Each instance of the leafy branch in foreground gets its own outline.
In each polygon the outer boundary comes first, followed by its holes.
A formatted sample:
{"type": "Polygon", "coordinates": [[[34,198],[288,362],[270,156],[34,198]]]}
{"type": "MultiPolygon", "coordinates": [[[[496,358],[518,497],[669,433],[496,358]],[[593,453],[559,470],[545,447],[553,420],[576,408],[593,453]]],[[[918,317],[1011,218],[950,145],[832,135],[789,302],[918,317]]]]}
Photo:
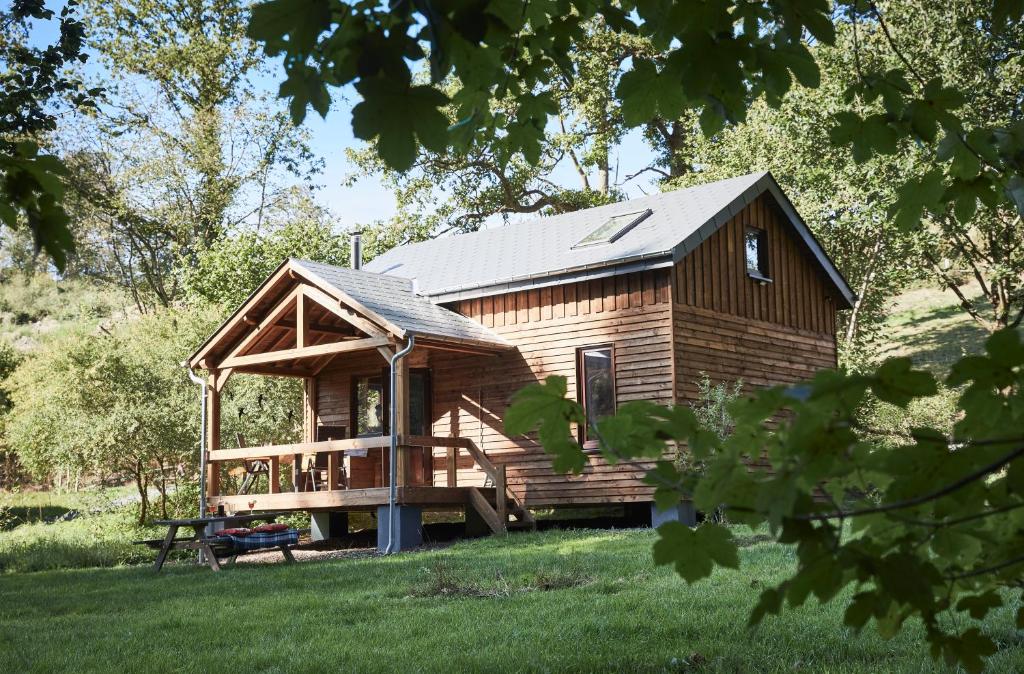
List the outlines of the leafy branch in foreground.
{"type": "MultiPolygon", "coordinates": [[[[646,478],[662,507],[690,498],[705,513],[724,506],[732,521],[765,526],[777,542],[796,546],[797,568],[778,586],[765,590],[749,618],[752,626],[768,615],[801,605],[812,595],[826,603],[851,588],[843,622],[858,631],[873,619],[881,636],[893,637],[911,617],[922,620],[933,656],[978,672],[997,647],[978,627],[942,618],[963,613],[977,621],[1024,589],[1024,433],[1012,429],[1024,429],[1024,344],[1016,330],[1002,330],[986,340],[986,354],[964,357],[955,364],[945,384],[963,389],[958,401],[959,416],[951,435],[927,427],[915,428],[907,437],[881,439],[858,424],[857,413],[869,394],[901,408],[938,390],[933,375],[913,369],[908,359],[891,359],[867,375],[825,371],[796,386],[768,388],[729,404],[735,431],[724,440],[700,424],[689,407],[664,407],[648,402],[629,402],[596,426],[601,452],[611,463],[651,461],[646,478]],[[688,452],[707,465],[702,476],[681,472],[669,457],[678,451],[688,452]],[[753,468],[754,459],[769,465],[767,470],[753,468]]],[[[572,426],[584,418],[577,403],[565,399],[565,379],[554,377],[519,392],[505,422],[508,433],[521,434],[536,428],[559,470],[582,471],[587,459],[572,437],[572,426]]],[[[690,583],[710,575],[715,566],[738,567],[737,545],[727,528],[709,522],[694,530],[671,522],[660,527],[654,549],[655,563],[673,566],[690,583]]],[[[1017,626],[1024,629],[1024,607],[1017,610],[1017,626]]]]}

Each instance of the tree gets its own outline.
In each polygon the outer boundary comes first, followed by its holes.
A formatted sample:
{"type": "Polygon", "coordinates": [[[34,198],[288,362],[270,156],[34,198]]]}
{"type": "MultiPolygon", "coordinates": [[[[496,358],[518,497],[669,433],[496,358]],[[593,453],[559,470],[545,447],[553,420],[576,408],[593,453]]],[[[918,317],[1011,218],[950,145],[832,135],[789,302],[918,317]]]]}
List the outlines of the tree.
{"type": "Polygon", "coordinates": [[[267,210],[289,200],[284,178],[309,179],[319,167],[307,148],[303,134],[292,126],[286,114],[256,90],[264,63],[245,33],[249,7],[239,0],[206,0],[182,3],[169,0],[119,0],[113,3],[87,0],[90,41],[105,67],[103,80],[108,93],[95,118],[79,119],[79,129],[67,125],[63,135],[72,173],[76,222],[85,242],[101,261],[95,273],[115,280],[130,288],[140,309],[170,305],[180,294],[176,267],[195,264],[198,254],[231,231],[262,228],[267,210]]]}
{"type": "MultiPolygon", "coordinates": [[[[24,467],[41,480],[59,473],[129,479],[136,484],[140,502],[139,523],[148,519],[151,487],[159,491],[161,515],[166,516],[169,490],[194,483],[198,476],[200,414],[197,389],[179,363],[220,323],[220,311],[207,308],[187,310],[169,309],[128,320],[98,333],[77,329],[56,340],[18,366],[8,381],[12,410],[6,421],[6,441],[24,467]]],[[[301,391],[292,380],[242,375],[231,378],[224,392],[222,435],[224,447],[234,443],[237,432],[254,441],[295,441],[301,424],[301,391]]]]}
{"type": "MultiPolygon", "coordinates": [[[[778,586],[764,590],[749,620],[753,625],[788,606],[800,606],[813,594],[821,602],[833,600],[845,587],[854,587],[843,622],[858,631],[873,619],[881,636],[892,637],[911,616],[922,619],[933,656],[978,672],[996,645],[975,624],[942,619],[951,616],[979,620],[1020,592],[1024,562],[1024,435],[1024,342],[1015,330],[1003,330],[988,338],[985,355],[965,357],[955,364],[945,384],[964,388],[958,399],[959,418],[950,435],[938,428],[920,427],[905,435],[882,437],[860,423],[860,409],[869,394],[900,408],[938,393],[933,375],[912,369],[909,359],[891,359],[869,375],[822,371],[812,381],[792,387],[774,387],[729,403],[728,412],[736,426],[726,439],[700,423],[689,407],[668,408],[645,402],[627,402],[593,429],[603,456],[612,463],[658,460],[644,480],[656,487],[655,498],[663,509],[689,497],[707,514],[721,507],[731,520],[766,527],[775,539],[796,546],[797,568],[778,586]],[[684,472],[665,457],[666,442],[682,444],[703,467],[699,474],[684,472]],[[769,470],[748,470],[754,460],[767,461],[769,470]]],[[[588,459],[570,431],[585,418],[578,403],[565,399],[565,377],[551,377],[520,392],[505,420],[507,434],[516,435],[536,429],[557,466],[580,472],[588,459]]],[[[728,528],[707,522],[696,530],[675,522],[659,526],[654,562],[671,566],[690,583],[709,576],[715,566],[738,568],[737,544],[728,528]]],[[[1017,626],[1024,629],[1024,606],[1017,611],[1017,626]]]]}
{"type": "MultiPolygon", "coordinates": [[[[623,63],[640,48],[641,41],[612,32],[597,18],[587,24],[584,38],[571,46],[567,55],[576,78],[553,66],[542,89],[555,105],[551,121],[543,134],[537,159],[530,161],[520,152],[514,135],[500,128],[476,130],[466,149],[445,147],[437,151],[418,146],[413,166],[408,171],[393,170],[381,157],[375,142],[347,153],[358,169],[349,180],[367,177],[381,178],[397,196],[398,211],[393,220],[407,230],[406,241],[436,236],[452,231],[473,231],[493,215],[564,213],[621,199],[611,183],[611,157],[625,130],[614,90],[623,72],[623,63]],[[562,162],[571,165],[579,181],[578,188],[568,188],[553,181],[551,175],[562,162]]],[[[505,119],[516,117],[518,102],[514,95],[490,104],[495,114],[505,119]]],[[[459,111],[450,104],[443,109],[448,124],[456,123],[459,111]]],[[[458,83],[449,80],[443,91],[455,92],[458,83]]]]}
{"type": "Polygon", "coordinates": [[[73,240],[68,231],[66,214],[62,207],[64,166],[56,156],[40,152],[40,144],[56,127],[61,103],[79,107],[90,107],[98,90],[85,90],[80,81],[66,72],[69,66],[85,61],[87,57],[83,52],[83,25],[76,17],[77,3],[73,0],[65,4],[59,19],[59,37],[53,44],[43,48],[30,46],[29,37],[35,22],[50,21],[55,13],[45,8],[44,0],[12,0],[8,8],[0,11],[0,221],[13,231],[25,227],[31,232],[36,253],[44,248],[58,269],[63,269],[69,252],[73,249],[73,240]]]}
{"type": "Polygon", "coordinates": [[[307,193],[295,190],[288,205],[278,204],[269,210],[264,232],[246,231],[232,237],[225,237],[198,254],[196,263],[181,270],[185,298],[194,304],[213,303],[226,308],[233,308],[241,305],[251,292],[287,258],[292,257],[344,266],[349,263],[349,243],[336,233],[329,213],[314,204],[307,193]]]}

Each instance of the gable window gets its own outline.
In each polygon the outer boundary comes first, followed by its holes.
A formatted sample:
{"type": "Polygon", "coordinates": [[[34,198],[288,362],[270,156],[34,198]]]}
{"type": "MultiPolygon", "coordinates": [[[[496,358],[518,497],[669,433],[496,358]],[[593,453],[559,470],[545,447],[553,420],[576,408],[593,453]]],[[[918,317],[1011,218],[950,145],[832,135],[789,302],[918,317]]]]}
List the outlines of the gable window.
{"type": "Polygon", "coordinates": [[[593,448],[598,442],[593,430],[599,420],[615,413],[616,405],[614,363],[614,355],[612,346],[581,347],[577,352],[577,378],[580,402],[584,409],[586,424],[580,431],[582,444],[593,448]]]}
{"type": "Polygon", "coordinates": [[[770,280],[768,265],[768,250],[767,233],[761,229],[748,227],[745,232],[745,253],[747,274],[758,280],[770,280]]]}

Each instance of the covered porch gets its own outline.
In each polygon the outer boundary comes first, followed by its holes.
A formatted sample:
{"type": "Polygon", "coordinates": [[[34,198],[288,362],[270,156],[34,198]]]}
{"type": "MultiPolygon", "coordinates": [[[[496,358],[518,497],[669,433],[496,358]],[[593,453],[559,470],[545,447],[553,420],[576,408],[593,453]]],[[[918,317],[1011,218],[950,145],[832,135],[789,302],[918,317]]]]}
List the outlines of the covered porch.
{"type": "Polygon", "coordinates": [[[405,279],[287,259],[188,360],[191,367],[206,370],[204,499],[207,510],[233,512],[294,510],[315,513],[377,511],[388,506],[393,475],[396,506],[415,518],[424,510],[462,510],[494,532],[505,532],[510,525],[533,526],[533,518],[508,488],[504,466],[491,461],[470,438],[431,436],[429,370],[410,367],[410,360],[424,363],[425,352],[440,351],[487,357],[499,354],[511,348],[502,338],[472,320],[417,296],[413,284],[405,279]],[[303,427],[301,443],[224,447],[221,429],[221,394],[229,378],[240,373],[303,379],[303,427]],[[338,424],[318,409],[320,383],[335,385],[335,398],[348,398],[350,413],[338,424]],[[348,391],[329,382],[329,374],[350,366],[372,375],[352,380],[348,391]],[[226,475],[244,476],[241,486],[232,488],[226,475]],[[395,467],[390,466],[392,440],[395,444],[395,467]]]}

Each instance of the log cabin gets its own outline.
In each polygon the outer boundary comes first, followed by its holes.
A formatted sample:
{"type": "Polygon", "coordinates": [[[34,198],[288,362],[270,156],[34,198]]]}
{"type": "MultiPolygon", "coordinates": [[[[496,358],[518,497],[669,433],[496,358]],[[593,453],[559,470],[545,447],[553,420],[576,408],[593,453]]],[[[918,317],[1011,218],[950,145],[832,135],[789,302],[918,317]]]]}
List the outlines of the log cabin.
{"type": "Polygon", "coordinates": [[[207,370],[205,492],[208,508],[310,511],[315,538],[343,534],[349,511],[377,511],[379,547],[403,550],[420,543],[422,511],[464,510],[467,526],[495,531],[535,526],[533,510],[620,504],[649,509],[653,521],[693,518],[692,510],[657,512],[641,467],[607,464],[596,450],[586,426],[576,429],[589,461],[581,476],[556,474],[535,437],[507,437],[501,419],[513,393],[552,374],[564,375],[590,422],[613,412],[623,402],[641,399],[671,405],[693,401],[700,377],[754,387],[794,382],[836,365],[836,315],[856,300],[849,286],[770,174],[759,173],[537,220],[399,246],[362,266],[357,238],[353,243],[353,269],[289,258],[281,264],[189,359],[190,366],[207,370]],[[301,378],[303,382],[303,438],[295,444],[224,448],[220,428],[220,394],[233,372],[301,378]],[[269,474],[266,493],[223,493],[225,469],[237,463],[269,474]]]}

